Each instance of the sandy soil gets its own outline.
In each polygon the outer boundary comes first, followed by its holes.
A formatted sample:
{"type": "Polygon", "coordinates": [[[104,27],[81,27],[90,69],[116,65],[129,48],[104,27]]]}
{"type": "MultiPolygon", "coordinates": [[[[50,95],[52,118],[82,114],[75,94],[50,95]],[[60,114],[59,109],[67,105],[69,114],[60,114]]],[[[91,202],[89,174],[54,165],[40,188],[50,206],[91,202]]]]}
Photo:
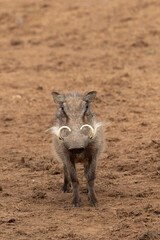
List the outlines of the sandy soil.
{"type": "Polygon", "coordinates": [[[160,136],[159,130],[160,124],[160,6],[159,0],[112,0],[74,1],[26,0],[0,0],[0,167],[0,240],[50,240],[55,239],[94,240],[151,240],[160,239],[160,136]],[[63,178],[63,169],[52,155],[52,137],[44,131],[52,125],[56,106],[53,102],[51,94],[52,90],[63,92],[76,91],[84,92],[95,89],[98,93],[94,108],[101,121],[111,123],[105,128],[106,144],[106,150],[99,160],[97,169],[96,190],[99,203],[98,207],[94,208],[89,205],[85,191],[85,179],[82,175],[83,167],[78,165],[82,202],[80,208],[73,208],[71,204],[72,193],[62,194],[61,189],[63,178]]]}

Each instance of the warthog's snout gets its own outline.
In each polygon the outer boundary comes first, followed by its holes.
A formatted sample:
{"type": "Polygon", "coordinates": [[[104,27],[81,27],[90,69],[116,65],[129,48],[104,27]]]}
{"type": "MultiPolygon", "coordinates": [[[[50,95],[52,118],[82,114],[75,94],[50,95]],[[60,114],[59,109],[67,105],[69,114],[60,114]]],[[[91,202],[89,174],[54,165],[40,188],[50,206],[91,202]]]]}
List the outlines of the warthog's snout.
{"type": "Polygon", "coordinates": [[[72,130],[74,131],[69,132],[68,136],[64,137],[63,140],[64,146],[68,149],[70,153],[79,153],[83,152],[86,147],[87,147],[89,143],[90,137],[85,135],[80,131],[76,131],[72,130]]]}
{"type": "Polygon", "coordinates": [[[82,148],[73,148],[69,149],[70,152],[74,154],[79,154],[83,152],[84,150],[83,146],[82,148]]]}
{"type": "Polygon", "coordinates": [[[64,145],[70,153],[79,154],[83,152],[84,150],[88,145],[90,141],[94,136],[94,130],[92,126],[88,124],[85,124],[81,126],[74,126],[74,128],[70,128],[70,127],[65,125],[60,127],[57,132],[58,138],[62,141],[64,145]]]}

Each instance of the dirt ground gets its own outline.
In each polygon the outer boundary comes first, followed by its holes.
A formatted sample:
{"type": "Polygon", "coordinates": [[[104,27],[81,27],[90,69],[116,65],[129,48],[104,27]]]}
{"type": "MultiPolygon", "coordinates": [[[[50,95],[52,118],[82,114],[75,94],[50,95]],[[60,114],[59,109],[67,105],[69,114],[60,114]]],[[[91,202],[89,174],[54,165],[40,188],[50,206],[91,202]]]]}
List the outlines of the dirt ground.
{"type": "Polygon", "coordinates": [[[50,240],[54,239],[93,240],[151,240],[160,239],[160,107],[159,101],[160,97],[160,4],[159,0],[103,0],[83,1],[17,0],[0,0],[0,167],[0,240],[50,240]],[[63,181],[63,170],[52,154],[52,136],[44,131],[53,125],[54,114],[57,107],[54,103],[51,94],[52,90],[62,92],[79,91],[83,93],[95,89],[98,93],[94,108],[101,121],[110,123],[105,129],[106,148],[98,163],[96,185],[96,190],[99,206],[95,208],[90,206],[85,191],[85,179],[83,175],[83,166],[77,165],[80,183],[80,192],[82,200],[80,208],[73,208],[71,204],[72,198],[72,193],[62,194],[61,189],[63,181]]]}

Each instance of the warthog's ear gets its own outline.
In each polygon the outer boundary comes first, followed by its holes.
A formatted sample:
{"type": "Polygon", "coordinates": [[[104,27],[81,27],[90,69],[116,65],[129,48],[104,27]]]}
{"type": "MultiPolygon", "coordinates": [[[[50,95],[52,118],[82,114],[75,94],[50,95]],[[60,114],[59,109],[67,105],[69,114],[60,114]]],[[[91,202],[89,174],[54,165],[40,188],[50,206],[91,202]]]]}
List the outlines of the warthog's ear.
{"type": "Polygon", "coordinates": [[[64,101],[64,96],[60,94],[57,92],[52,92],[52,95],[55,103],[60,104],[62,104],[64,101]]]}
{"type": "Polygon", "coordinates": [[[98,92],[94,91],[90,91],[92,92],[89,92],[84,96],[84,100],[88,102],[93,102],[96,96],[96,93],[98,92]]]}

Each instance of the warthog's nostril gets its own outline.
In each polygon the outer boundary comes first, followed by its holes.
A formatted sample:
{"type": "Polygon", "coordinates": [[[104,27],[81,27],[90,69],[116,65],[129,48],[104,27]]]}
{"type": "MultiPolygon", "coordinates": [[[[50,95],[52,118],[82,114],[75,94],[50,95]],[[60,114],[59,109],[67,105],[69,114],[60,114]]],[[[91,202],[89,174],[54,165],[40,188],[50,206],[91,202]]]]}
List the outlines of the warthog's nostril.
{"type": "Polygon", "coordinates": [[[74,154],[79,154],[83,152],[84,150],[84,148],[73,148],[69,149],[70,152],[74,154]]]}

